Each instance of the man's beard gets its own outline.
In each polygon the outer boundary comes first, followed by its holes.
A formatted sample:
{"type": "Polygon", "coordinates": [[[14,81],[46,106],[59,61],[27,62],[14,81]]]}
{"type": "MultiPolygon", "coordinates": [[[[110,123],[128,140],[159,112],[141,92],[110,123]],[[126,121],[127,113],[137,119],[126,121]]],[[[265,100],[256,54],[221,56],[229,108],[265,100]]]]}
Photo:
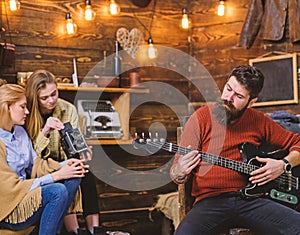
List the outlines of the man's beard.
{"type": "Polygon", "coordinates": [[[231,123],[235,121],[240,118],[248,106],[246,104],[245,107],[240,110],[238,110],[233,106],[231,102],[224,100],[219,100],[218,102],[217,100],[216,106],[212,112],[213,114],[222,125],[226,125],[231,123]]]}

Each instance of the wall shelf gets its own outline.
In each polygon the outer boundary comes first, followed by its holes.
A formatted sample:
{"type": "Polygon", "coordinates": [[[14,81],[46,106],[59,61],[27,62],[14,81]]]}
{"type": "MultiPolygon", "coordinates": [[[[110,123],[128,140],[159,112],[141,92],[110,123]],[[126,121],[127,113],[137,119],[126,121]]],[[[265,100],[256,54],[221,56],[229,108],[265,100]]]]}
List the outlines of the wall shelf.
{"type": "Polygon", "coordinates": [[[123,88],[107,87],[83,87],[65,86],[58,86],[59,91],[60,90],[67,91],[87,91],[96,92],[100,91],[108,93],[149,93],[149,89],[141,87],[132,87],[134,88],[128,87],[123,88]]]}
{"type": "Polygon", "coordinates": [[[86,141],[88,145],[130,145],[132,144],[132,140],[113,139],[92,139],[86,138],[86,141]]]}
{"type": "Polygon", "coordinates": [[[60,92],[60,97],[69,101],[76,105],[76,99],[80,98],[81,96],[85,99],[92,100],[99,98],[97,92],[105,93],[105,99],[109,99],[113,104],[115,108],[119,115],[121,128],[123,132],[123,136],[119,139],[110,138],[104,139],[106,138],[90,138],[86,137],[87,145],[125,145],[132,144],[132,139],[131,139],[129,123],[130,115],[130,102],[131,94],[141,94],[150,93],[149,89],[141,87],[128,88],[104,87],[76,87],[68,85],[57,86],[60,92]]]}

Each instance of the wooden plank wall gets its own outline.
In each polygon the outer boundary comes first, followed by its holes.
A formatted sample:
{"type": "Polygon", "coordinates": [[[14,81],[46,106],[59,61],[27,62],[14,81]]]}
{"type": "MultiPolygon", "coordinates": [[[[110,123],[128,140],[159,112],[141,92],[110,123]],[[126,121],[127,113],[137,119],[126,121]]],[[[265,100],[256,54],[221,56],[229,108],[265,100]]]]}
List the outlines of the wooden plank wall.
{"type": "MultiPolygon", "coordinates": [[[[114,53],[114,45],[116,30],[123,26],[128,29],[137,28],[143,33],[145,45],[149,34],[149,28],[151,21],[154,0],[145,8],[140,8],[134,5],[128,0],[119,1],[122,10],[120,16],[110,16],[107,11],[108,1],[92,1],[93,7],[97,11],[96,19],[92,22],[87,22],[83,20],[84,1],[66,1],[22,1],[21,9],[16,12],[10,12],[7,7],[7,1],[2,0],[1,9],[2,14],[1,25],[5,27],[9,33],[7,39],[17,45],[15,68],[1,68],[1,73],[14,74],[18,71],[31,71],[42,68],[49,70],[59,77],[70,77],[73,72],[72,59],[77,57],[78,74],[81,79],[102,59],[105,50],[108,56],[114,53]],[[65,20],[65,15],[69,10],[78,26],[78,33],[73,36],[66,35],[63,29],[65,20]]],[[[252,48],[248,50],[239,46],[239,38],[242,27],[249,8],[250,1],[244,0],[234,0],[226,1],[227,14],[222,17],[216,15],[217,0],[205,0],[201,1],[191,0],[187,1],[179,0],[157,1],[151,31],[152,37],[155,43],[188,52],[202,64],[209,72],[219,87],[223,86],[227,75],[234,66],[241,64],[247,64],[249,59],[257,57],[272,51],[291,52],[299,52],[299,43],[292,44],[289,39],[287,26],[285,38],[278,42],[256,40],[252,48]],[[187,7],[192,23],[192,29],[188,31],[179,28],[182,7],[187,7]]],[[[143,82],[143,77],[160,79],[172,83],[175,79],[181,82],[174,87],[181,89],[184,86],[186,96],[192,101],[198,101],[199,93],[193,94],[193,89],[186,91],[188,81],[169,74],[164,71],[143,68],[141,74],[143,82]]],[[[125,79],[125,84],[129,84],[125,79]]],[[[126,61],[123,62],[126,67],[126,61]]]]}
{"type": "MultiPolygon", "coordinates": [[[[155,44],[172,48],[188,53],[206,68],[219,88],[223,87],[228,73],[237,65],[248,64],[249,60],[273,51],[278,51],[290,53],[300,51],[300,43],[290,43],[288,28],[283,39],[278,42],[264,41],[257,39],[251,49],[247,50],[239,45],[239,39],[241,30],[249,8],[250,0],[226,0],[227,13],[222,18],[216,15],[217,0],[157,0],[153,15],[153,9],[154,0],[145,8],[134,6],[130,0],[115,0],[121,5],[121,15],[113,17],[107,13],[108,1],[104,0],[92,0],[92,6],[97,11],[96,19],[92,22],[83,21],[82,15],[84,7],[84,1],[76,0],[72,1],[62,0],[21,0],[21,10],[11,13],[7,8],[8,0],[1,0],[1,26],[5,27],[8,32],[7,39],[16,45],[16,52],[15,65],[10,68],[0,68],[0,76],[15,81],[17,71],[33,71],[37,69],[45,69],[49,70],[59,77],[70,77],[73,72],[72,58],[77,58],[78,75],[81,81],[86,75],[104,56],[105,51],[108,57],[113,54],[116,31],[121,27],[129,29],[137,28],[144,34],[144,44],[147,45],[152,14],[153,18],[151,34],[155,44]],[[77,34],[72,36],[66,35],[63,29],[65,21],[65,15],[69,10],[78,26],[77,34]],[[179,27],[182,7],[187,7],[192,23],[192,29],[184,30],[179,27]]],[[[181,118],[188,113],[187,102],[178,104],[171,91],[167,94],[163,93],[155,85],[150,88],[150,93],[143,95],[144,101],[148,101],[133,110],[130,116],[131,131],[146,132],[153,123],[160,123],[167,131],[169,140],[176,142],[176,128],[181,125],[181,118]],[[154,96],[157,102],[152,102],[154,96]],[[166,103],[171,104],[169,108],[166,103]]],[[[98,186],[100,199],[99,203],[102,211],[110,211],[116,209],[122,209],[139,208],[151,206],[157,194],[175,190],[175,185],[171,183],[158,189],[147,192],[124,192],[99,181],[98,186]]],[[[203,101],[202,95],[192,86],[187,78],[175,72],[162,68],[170,62],[180,60],[180,58],[173,58],[160,64],[152,63],[150,67],[138,68],[142,82],[162,82],[176,89],[191,102],[203,101]]],[[[101,219],[102,223],[116,229],[125,229],[135,235],[144,234],[145,228],[151,234],[160,234],[161,226],[161,216],[155,224],[147,219],[147,211],[140,212],[128,210],[128,213],[112,213],[102,214],[101,219]]],[[[173,156],[159,152],[155,157],[139,158],[121,152],[117,146],[107,146],[108,150],[115,161],[132,169],[153,169],[163,164],[173,156]]],[[[264,111],[271,112],[284,109],[299,114],[299,105],[283,105],[258,108],[264,111]]],[[[207,86],[208,82],[207,78],[194,78],[200,81],[203,87],[207,86]]],[[[123,74],[124,86],[128,86],[128,71],[123,74]]],[[[134,97],[132,102],[133,106],[140,98],[134,97]]],[[[122,60],[122,64],[126,69],[126,60],[122,60]]],[[[213,96],[217,89],[208,98],[213,96]]],[[[183,63],[183,68],[188,65],[183,63]]]]}

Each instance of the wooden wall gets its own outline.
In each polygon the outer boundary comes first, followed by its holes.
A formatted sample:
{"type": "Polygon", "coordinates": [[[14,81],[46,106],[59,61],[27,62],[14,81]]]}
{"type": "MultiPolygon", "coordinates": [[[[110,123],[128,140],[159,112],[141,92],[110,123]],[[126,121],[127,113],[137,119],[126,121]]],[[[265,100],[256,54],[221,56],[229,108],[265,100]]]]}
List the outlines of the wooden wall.
{"type": "MultiPolygon", "coordinates": [[[[75,0],[70,2],[66,0],[21,0],[21,10],[11,13],[7,8],[7,0],[1,0],[1,25],[5,27],[8,32],[7,39],[16,45],[15,64],[12,68],[0,68],[0,76],[16,82],[16,73],[20,71],[33,71],[37,69],[45,69],[49,70],[59,77],[70,77],[73,72],[72,58],[76,58],[77,62],[79,79],[82,80],[86,75],[102,59],[105,51],[108,57],[113,54],[117,30],[121,27],[129,29],[137,28],[144,34],[144,44],[147,44],[152,16],[153,15],[151,34],[155,44],[172,48],[188,53],[202,64],[209,72],[219,88],[224,85],[227,75],[234,66],[248,64],[249,60],[273,51],[278,51],[290,53],[300,51],[300,43],[290,43],[288,25],[284,38],[278,42],[264,41],[257,38],[251,49],[245,49],[239,45],[240,33],[249,8],[250,0],[226,0],[227,13],[222,18],[216,15],[217,0],[157,0],[153,11],[154,0],[146,8],[140,8],[134,5],[128,0],[115,0],[121,5],[121,15],[112,17],[107,12],[108,0],[93,0],[92,4],[97,13],[96,18],[93,22],[85,22],[82,17],[84,1],[75,0]],[[63,29],[65,20],[65,15],[69,10],[78,26],[77,34],[72,36],[65,34],[63,29]],[[182,7],[187,7],[192,23],[192,29],[184,30],[179,27],[182,7]]],[[[100,198],[99,202],[103,212],[101,219],[102,223],[116,229],[125,229],[135,235],[144,234],[145,228],[151,234],[160,234],[161,226],[161,218],[154,223],[149,221],[147,211],[143,210],[139,212],[138,208],[150,207],[154,201],[157,194],[175,190],[175,185],[171,183],[158,189],[147,192],[124,192],[99,181],[98,186],[100,198]],[[128,213],[103,213],[107,211],[123,209],[128,209],[128,213]],[[137,209],[130,212],[130,208],[137,209]]],[[[181,125],[181,118],[188,113],[187,102],[178,105],[172,94],[164,94],[154,86],[150,88],[150,93],[143,96],[146,102],[131,113],[130,120],[131,129],[139,132],[146,131],[152,123],[161,123],[167,130],[169,140],[174,142],[176,138],[176,128],[181,125]],[[166,95],[170,101],[171,107],[167,107],[164,102],[166,95]],[[153,97],[162,102],[151,102],[153,97]]],[[[189,80],[180,74],[161,68],[170,62],[166,60],[159,65],[152,61],[152,66],[139,68],[141,82],[163,82],[178,90],[191,102],[203,101],[200,94],[190,84],[189,80]]],[[[108,150],[114,160],[134,169],[142,167],[153,169],[164,164],[172,156],[165,153],[159,153],[154,157],[141,158],[132,156],[130,157],[116,146],[107,146],[108,150]]],[[[299,114],[299,105],[282,105],[258,108],[267,112],[284,109],[299,114]]],[[[128,71],[123,74],[124,86],[128,85],[128,71]]],[[[208,84],[206,80],[200,80],[204,87],[208,84]]],[[[126,68],[127,60],[122,60],[122,65],[126,68]]],[[[188,65],[181,64],[183,68],[188,65]]],[[[181,58],[171,58],[175,60],[181,58]]]]}
{"type": "MultiPolygon", "coordinates": [[[[108,1],[94,0],[92,4],[97,13],[95,21],[87,22],[83,20],[84,1],[65,1],[51,1],[47,0],[33,1],[22,0],[21,10],[14,12],[10,12],[7,5],[8,1],[1,0],[1,25],[5,27],[8,32],[7,39],[16,45],[16,59],[14,68],[1,68],[1,75],[10,75],[20,71],[32,71],[42,68],[50,70],[58,77],[70,77],[73,72],[72,59],[77,58],[78,74],[80,79],[84,78],[89,71],[102,59],[105,51],[108,56],[113,54],[117,30],[122,27],[129,29],[137,28],[143,33],[145,46],[150,31],[155,44],[174,48],[189,53],[204,66],[215,80],[216,84],[221,88],[225,82],[226,76],[235,65],[248,64],[249,59],[257,57],[273,51],[278,51],[290,53],[299,51],[299,43],[291,43],[287,24],[285,36],[280,42],[264,41],[257,39],[251,49],[247,50],[239,45],[240,33],[249,8],[250,1],[244,0],[234,0],[226,1],[226,14],[222,18],[216,15],[217,1],[213,0],[196,1],[196,0],[157,1],[155,8],[153,8],[154,0],[145,8],[136,7],[130,0],[118,0],[122,10],[120,16],[110,16],[107,11],[108,1]],[[69,10],[78,27],[77,35],[69,36],[64,31],[65,15],[69,10]],[[192,29],[184,30],[179,27],[179,23],[181,16],[181,10],[185,6],[192,21],[192,29]],[[150,29],[152,14],[153,20],[151,29],[150,29]]],[[[158,64],[153,63],[154,68],[140,68],[142,81],[154,79],[169,83],[180,90],[192,101],[199,101],[199,92],[194,94],[192,89],[188,90],[188,80],[165,71],[161,71],[158,64]]],[[[127,78],[129,73],[125,74],[124,85],[128,84],[127,78]]],[[[122,61],[124,67],[126,67],[126,61],[122,61]]],[[[274,107],[280,109],[285,107],[274,107]]],[[[133,119],[137,119],[134,114],[133,119]]]]}

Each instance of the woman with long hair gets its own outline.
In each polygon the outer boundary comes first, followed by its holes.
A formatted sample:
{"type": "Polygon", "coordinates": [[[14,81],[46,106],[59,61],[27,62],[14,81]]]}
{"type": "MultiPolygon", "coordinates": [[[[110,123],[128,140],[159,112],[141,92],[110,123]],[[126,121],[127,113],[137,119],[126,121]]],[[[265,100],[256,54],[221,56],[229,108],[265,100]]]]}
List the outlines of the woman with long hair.
{"type": "Polygon", "coordinates": [[[32,143],[23,126],[29,113],[24,88],[15,84],[7,84],[0,86],[0,179],[2,183],[0,190],[1,203],[0,208],[0,234],[6,234],[7,230],[20,231],[20,230],[29,229],[33,226],[39,226],[39,235],[54,235],[59,234],[62,226],[64,217],[75,196],[82,178],[86,172],[85,167],[82,160],[76,159],[72,159],[59,163],[51,159],[42,159],[40,153],[36,153],[32,147],[32,143]]]}
{"type": "MultiPolygon", "coordinates": [[[[29,117],[26,123],[26,128],[33,142],[34,148],[38,151],[46,151],[50,152],[50,156],[57,161],[63,161],[67,159],[67,157],[61,146],[61,137],[59,133],[60,130],[64,129],[64,123],[69,122],[73,128],[79,128],[79,120],[77,111],[74,105],[60,98],[59,97],[55,76],[51,72],[44,70],[38,70],[31,75],[27,81],[26,88],[26,95],[28,104],[28,108],[30,112],[29,117]]],[[[92,234],[93,232],[93,227],[99,226],[99,214],[98,199],[96,187],[95,178],[93,174],[89,171],[82,180],[81,185],[83,212],[85,218],[88,231],[92,234]]],[[[67,231],[74,234],[79,227],[77,216],[74,212],[73,214],[68,214],[65,219],[65,226],[67,231]]],[[[92,153],[90,147],[88,152],[91,157],[92,153]]]]}

